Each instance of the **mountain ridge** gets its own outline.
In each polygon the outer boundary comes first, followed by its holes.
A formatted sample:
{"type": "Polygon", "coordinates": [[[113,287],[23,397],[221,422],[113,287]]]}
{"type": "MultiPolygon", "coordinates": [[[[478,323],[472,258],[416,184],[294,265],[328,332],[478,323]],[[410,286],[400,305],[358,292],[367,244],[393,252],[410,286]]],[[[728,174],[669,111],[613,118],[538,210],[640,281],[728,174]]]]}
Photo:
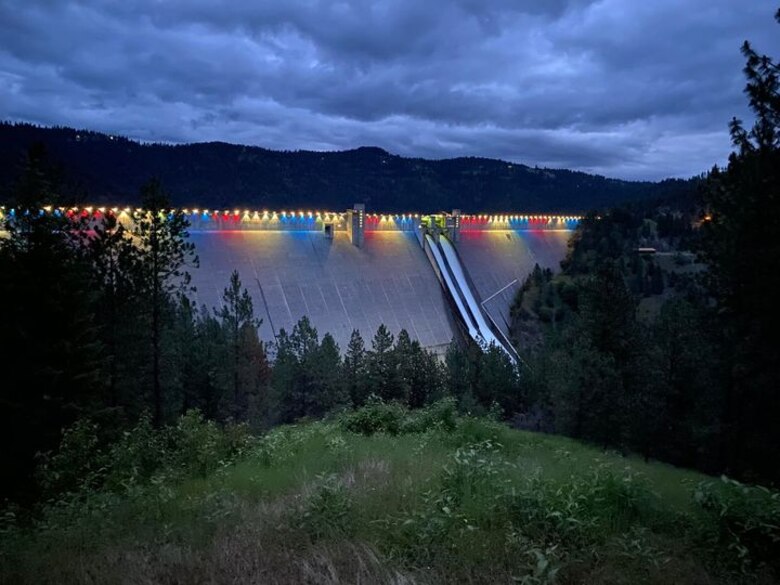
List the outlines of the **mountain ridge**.
{"type": "Polygon", "coordinates": [[[139,187],[150,177],[159,176],[175,205],[210,207],[313,207],[339,209],[361,202],[371,209],[386,212],[430,212],[460,207],[464,212],[581,212],[639,199],[690,196],[697,180],[668,179],[660,182],[620,180],[573,170],[532,167],[519,163],[481,157],[433,159],[395,155],[380,147],[370,145],[339,151],[275,150],[220,141],[182,144],[143,142],[116,135],[64,127],[43,127],[25,123],[0,122],[0,200],[9,202],[24,153],[33,143],[43,143],[61,176],[64,196],[75,201],[112,204],[137,204],[139,187]]]}

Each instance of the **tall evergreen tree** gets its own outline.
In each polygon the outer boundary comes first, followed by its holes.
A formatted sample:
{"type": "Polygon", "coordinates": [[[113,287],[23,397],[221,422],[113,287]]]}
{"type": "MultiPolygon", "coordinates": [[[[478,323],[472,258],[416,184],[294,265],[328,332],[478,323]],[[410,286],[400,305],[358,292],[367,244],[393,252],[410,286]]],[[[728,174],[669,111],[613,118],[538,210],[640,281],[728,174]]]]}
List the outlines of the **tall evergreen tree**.
{"type": "Polygon", "coordinates": [[[353,407],[363,406],[368,396],[366,374],[366,353],[364,341],[359,331],[356,329],[352,331],[349,343],[343,360],[341,372],[345,391],[353,407]]]}
{"type": "Polygon", "coordinates": [[[466,351],[460,348],[457,342],[453,340],[448,347],[445,357],[445,383],[447,392],[457,400],[460,409],[467,412],[475,409],[476,403],[472,388],[473,382],[474,366],[466,351]]]}
{"type": "Polygon", "coordinates": [[[384,400],[395,399],[400,384],[393,347],[394,338],[385,325],[381,324],[378,328],[372,340],[372,350],[368,353],[366,377],[369,391],[384,400]]]}
{"type": "Polygon", "coordinates": [[[583,289],[578,334],[588,341],[586,354],[593,358],[593,371],[599,371],[604,378],[603,384],[596,381],[585,389],[589,392],[589,408],[591,414],[598,413],[589,432],[592,438],[607,446],[618,446],[624,443],[628,431],[627,408],[633,398],[632,393],[638,392],[643,372],[640,366],[641,349],[643,344],[639,327],[636,321],[636,302],[627,288],[618,264],[608,259],[600,265],[594,275],[586,280],[583,289]]]}
{"type": "Polygon", "coordinates": [[[290,336],[285,330],[281,328],[275,342],[275,357],[272,372],[272,385],[274,392],[275,408],[279,422],[286,423],[293,422],[304,415],[297,385],[298,381],[299,360],[290,336]]]}
{"type": "MultiPolygon", "coordinates": [[[[731,382],[723,423],[730,434],[727,455],[730,471],[743,475],[751,473],[780,482],[780,471],[775,463],[780,457],[780,393],[777,389],[780,378],[780,362],[776,357],[777,333],[780,328],[780,313],[777,309],[777,292],[780,288],[780,274],[773,268],[780,265],[780,242],[777,235],[780,228],[780,66],[768,56],[759,55],[747,41],[741,49],[746,59],[745,73],[748,80],[745,91],[756,120],[748,130],[740,120],[733,119],[730,125],[731,137],[736,150],[730,155],[727,169],[713,169],[702,197],[706,215],[703,225],[702,257],[708,266],[709,288],[720,307],[731,350],[731,382]]],[[[780,20],[780,10],[775,17],[780,20]]]]}
{"type": "Polygon", "coordinates": [[[409,404],[410,400],[410,395],[416,374],[415,370],[418,365],[417,353],[412,341],[407,331],[403,328],[397,336],[394,347],[392,351],[392,361],[397,373],[397,384],[388,390],[383,398],[397,400],[403,403],[409,404]]]}
{"type": "Polygon", "coordinates": [[[492,343],[486,350],[479,355],[474,387],[474,394],[478,402],[485,408],[490,408],[497,404],[507,416],[520,409],[524,402],[520,390],[518,375],[516,368],[509,359],[504,351],[492,343]]]}
{"type": "Polygon", "coordinates": [[[133,367],[129,357],[134,354],[135,341],[139,323],[136,316],[138,308],[137,295],[142,286],[140,279],[141,274],[138,250],[131,238],[114,214],[109,213],[91,221],[90,229],[81,231],[83,239],[80,248],[91,268],[91,275],[97,295],[95,310],[105,351],[105,365],[107,369],[108,403],[111,407],[119,407],[123,402],[121,389],[123,379],[133,377],[129,370],[133,367]]]}
{"type": "Polygon", "coordinates": [[[309,414],[313,416],[321,416],[338,407],[346,405],[349,399],[338,376],[341,369],[340,349],[330,333],[325,333],[313,361],[313,378],[312,407],[309,414]]]}
{"type": "MultiPolygon", "coordinates": [[[[319,366],[321,356],[318,332],[311,324],[308,317],[304,316],[298,321],[289,337],[283,330],[277,338],[277,352],[274,368],[274,387],[279,405],[281,418],[285,422],[291,422],[306,416],[312,416],[320,413],[323,383],[319,378],[322,372],[319,366]]],[[[338,372],[338,364],[335,364],[335,371],[338,372]]]]}
{"type": "Polygon", "coordinates": [[[93,313],[94,297],[89,277],[89,267],[77,251],[69,220],[53,211],[43,212],[43,206],[58,205],[56,181],[51,178],[44,150],[35,146],[27,154],[11,204],[16,212],[4,222],[8,237],[0,237],[0,305],[6,308],[3,321],[3,349],[0,353],[0,371],[2,375],[0,398],[0,428],[3,435],[3,468],[10,471],[0,489],[3,495],[25,497],[31,493],[30,484],[34,453],[53,448],[59,438],[60,428],[79,416],[100,408],[103,389],[100,365],[102,350],[93,313]]]}
{"type": "Polygon", "coordinates": [[[400,330],[394,350],[400,384],[397,393],[396,399],[406,402],[412,408],[419,408],[431,401],[441,397],[443,388],[442,373],[437,360],[435,356],[422,348],[419,342],[411,340],[406,330],[400,330]]]}
{"type": "Polygon", "coordinates": [[[247,290],[243,288],[238,272],[234,270],[231,275],[229,286],[223,291],[223,305],[215,313],[220,320],[227,351],[228,366],[227,370],[230,392],[228,415],[235,420],[240,420],[246,417],[250,402],[257,402],[262,391],[257,385],[264,382],[268,368],[264,349],[256,330],[261,326],[262,320],[255,318],[252,300],[247,290]]]}
{"type": "Polygon", "coordinates": [[[194,245],[186,240],[188,223],[182,211],[171,209],[169,200],[158,179],[152,179],[142,187],[141,193],[143,212],[136,214],[132,226],[132,232],[139,250],[142,276],[144,306],[149,320],[149,332],[154,423],[158,425],[162,424],[164,413],[164,402],[162,378],[163,336],[166,323],[166,309],[170,309],[173,293],[189,290],[190,276],[186,269],[188,265],[197,265],[198,260],[194,253],[194,245]]]}

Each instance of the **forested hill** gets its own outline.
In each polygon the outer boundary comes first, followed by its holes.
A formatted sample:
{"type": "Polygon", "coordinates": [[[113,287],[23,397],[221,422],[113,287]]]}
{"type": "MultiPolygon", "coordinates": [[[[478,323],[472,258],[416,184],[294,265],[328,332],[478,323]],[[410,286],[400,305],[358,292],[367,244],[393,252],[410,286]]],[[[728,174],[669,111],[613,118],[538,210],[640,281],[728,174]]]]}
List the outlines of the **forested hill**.
{"type": "Polygon", "coordinates": [[[46,145],[49,157],[58,170],[64,194],[76,202],[137,204],[140,185],[153,175],[161,178],[175,205],[210,207],[318,208],[341,209],[363,201],[368,208],[386,212],[431,211],[459,208],[467,212],[537,211],[554,212],[580,212],[635,199],[682,196],[692,191],[693,181],[631,182],[566,170],[539,169],[498,160],[472,157],[438,160],[399,157],[374,146],[339,152],[279,151],[216,142],[180,145],[143,144],[125,138],[69,128],[44,128],[26,124],[0,123],[0,200],[8,201],[25,151],[37,141],[46,145]]]}

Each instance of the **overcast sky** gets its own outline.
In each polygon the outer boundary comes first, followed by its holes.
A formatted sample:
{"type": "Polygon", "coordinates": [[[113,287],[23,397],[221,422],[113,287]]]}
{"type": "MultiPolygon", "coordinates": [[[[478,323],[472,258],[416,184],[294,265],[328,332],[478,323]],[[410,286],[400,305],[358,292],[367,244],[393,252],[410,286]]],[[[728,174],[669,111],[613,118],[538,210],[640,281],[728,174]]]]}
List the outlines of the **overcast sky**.
{"type": "Polygon", "coordinates": [[[283,149],[334,150],[374,144],[397,154],[438,158],[468,155],[495,157],[535,165],[577,169],[616,177],[650,179],[697,174],[724,160],[730,149],[727,124],[732,116],[746,117],[740,44],[748,38],[761,52],[780,57],[780,27],[773,18],[777,0],[388,0],[370,1],[271,0],[208,2],[201,0],[142,0],[68,1],[0,0],[0,119],[93,129],[143,140],[182,142],[217,140],[283,149]]]}

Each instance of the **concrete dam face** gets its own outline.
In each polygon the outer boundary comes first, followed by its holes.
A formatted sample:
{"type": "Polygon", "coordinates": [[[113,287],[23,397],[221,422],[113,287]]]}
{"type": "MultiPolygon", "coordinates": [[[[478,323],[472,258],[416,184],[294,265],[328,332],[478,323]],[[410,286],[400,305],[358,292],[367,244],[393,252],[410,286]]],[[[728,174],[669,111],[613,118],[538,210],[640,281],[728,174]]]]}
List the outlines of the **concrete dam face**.
{"type": "MultiPolygon", "coordinates": [[[[307,316],[321,336],[329,332],[344,352],[353,330],[359,329],[367,345],[382,323],[396,336],[403,328],[425,348],[442,355],[453,339],[471,340],[482,348],[496,343],[513,362],[519,358],[508,339],[510,307],[518,290],[535,265],[556,270],[567,251],[568,238],[580,219],[572,216],[518,215],[462,215],[458,211],[424,216],[415,214],[395,215],[366,214],[362,204],[342,213],[181,210],[190,224],[189,233],[200,261],[198,268],[190,268],[196,304],[219,308],[232,271],[237,270],[253,301],[255,315],[262,319],[259,336],[270,343],[283,329],[289,333],[302,316],[307,316]]],[[[128,227],[149,212],[141,209],[45,208],[38,212],[78,218],[87,222],[111,215],[128,227]]],[[[3,221],[13,221],[16,211],[0,208],[0,237],[3,221]]]]}
{"type": "Polygon", "coordinates": [[[321,335],[329,331],[344,352],[353,329],[358,329],[368,345],[379,324],[385,324],[395,336],[403,328],[425,348],[442,354],[453,338],[470,335],[485,344],[491,332],[479,331],[478,321],[492,329],[499,341],[508,334],[510,307],[515,294],[536,263],[545,268],[557,269],[567,250],[567,241],[578,218],[510,216],[390,216],[368,215],[358,207],[343,214],[266,214],[253,221],[227,215],[217,217],[192,215],[190,234],[200,260],[200,268],[190,270],[198,304],[218,307],[231,272],[236,269],[253,300],[256,315],[264,320],[260,328],[261,338],[272,342],[282,328],[289,333],[300,318],[306,315],[321,335]],[[454,251],[441,255],[430,249],[441,239],[452,241],[454,251]],[[438,266],[435,257],[439,256],[445,266],[438,266]]]}
{"type": "Polygon", "coordinates": [[[219,307],[223,291],[233,269],[238,270],[244,285],[252,297],[256,315],[264,320],[259,332],[264,340],[272,341],[281,328],[289,332],[301,316],[307,316],[320,334],[331,333],[342,350],[346,349],[352,330],[359,329],[367,343],[382,322],[395,334],[404,328],[426,348],[445,348],[455,334],[453,321],[440,286],[421,247],[413,233],[401,231],[368,231],[361,249],[353,245],[346,232],[336,232],[332,240],[320,231],[204,231],[190,233],[200,259],[200,268],[192,271],[198,303],[219,307]]]}

